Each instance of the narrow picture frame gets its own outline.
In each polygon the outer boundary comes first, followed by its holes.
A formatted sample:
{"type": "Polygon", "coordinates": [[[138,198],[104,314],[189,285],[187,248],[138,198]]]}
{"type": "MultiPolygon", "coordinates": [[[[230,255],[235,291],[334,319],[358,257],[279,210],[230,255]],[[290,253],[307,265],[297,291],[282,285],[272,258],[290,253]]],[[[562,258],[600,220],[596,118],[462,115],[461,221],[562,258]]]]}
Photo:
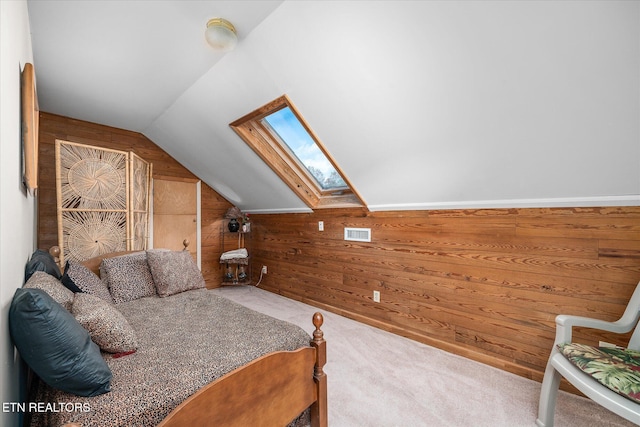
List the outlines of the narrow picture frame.
{"type": "Polygon", "coordinates": [[[31,194],[35,194],[38,184],[38,165],[39,113],[35,80],[35,71],[32,63],[26,63],[21,73],[21,125],[23,160],[23,182],[26,188],[31,194]]]}

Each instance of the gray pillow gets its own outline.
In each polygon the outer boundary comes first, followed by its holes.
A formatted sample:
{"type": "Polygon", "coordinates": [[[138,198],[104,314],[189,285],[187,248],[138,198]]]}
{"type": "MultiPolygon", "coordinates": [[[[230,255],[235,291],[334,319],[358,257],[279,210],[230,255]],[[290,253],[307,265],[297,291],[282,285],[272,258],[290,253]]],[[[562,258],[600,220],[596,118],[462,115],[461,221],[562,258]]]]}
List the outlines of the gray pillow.
{"type": "Polygon", "coordinates": [[[201,273],[191,255],[188,251],[171,251],[149,250],[147,253],[147,261],[159,296],[164,297],[193,289],[205,288],[205,282],[201,273]]]}
{"type": "Polygon", "coordinates": [[[16,290],[9,311],[9,326],[11,337],[22,358],[43,381],[52,387],[80,396],[96,396],[110,391],[110,385],[112,374],[101,354],[99,348],[91,339],[88,332],[77,322],[71,314],[41,289],[22,288],[16,290]]]}

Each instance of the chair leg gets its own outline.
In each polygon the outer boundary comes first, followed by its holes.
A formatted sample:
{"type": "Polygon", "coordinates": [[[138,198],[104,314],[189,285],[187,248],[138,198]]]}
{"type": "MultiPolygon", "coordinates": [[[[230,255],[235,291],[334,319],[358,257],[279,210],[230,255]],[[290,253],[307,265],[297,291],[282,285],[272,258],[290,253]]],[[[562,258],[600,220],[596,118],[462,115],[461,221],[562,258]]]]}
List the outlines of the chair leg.
{"type": "Polygon", "coordinates": [[[548,361],[541,388],[540,395],[538,413],[538,417],[536,421],[537,426],[542,427],[553,427],[556,402],[561,376],[553,366],[551,363],[552,358],[556,352],[552,352],[548,361]]]}

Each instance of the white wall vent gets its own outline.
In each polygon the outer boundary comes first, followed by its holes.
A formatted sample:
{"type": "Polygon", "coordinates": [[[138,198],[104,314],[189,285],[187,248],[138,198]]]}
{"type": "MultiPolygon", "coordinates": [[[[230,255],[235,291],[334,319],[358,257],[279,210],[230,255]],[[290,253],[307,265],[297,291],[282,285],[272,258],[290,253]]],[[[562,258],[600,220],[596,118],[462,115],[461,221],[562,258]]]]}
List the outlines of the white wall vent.
{"type": "Polygon", "coordinates": [[[365,242],[371,242],[371,228],[356,228],[344,227],[344,240],[356,241],[365,242]]]}

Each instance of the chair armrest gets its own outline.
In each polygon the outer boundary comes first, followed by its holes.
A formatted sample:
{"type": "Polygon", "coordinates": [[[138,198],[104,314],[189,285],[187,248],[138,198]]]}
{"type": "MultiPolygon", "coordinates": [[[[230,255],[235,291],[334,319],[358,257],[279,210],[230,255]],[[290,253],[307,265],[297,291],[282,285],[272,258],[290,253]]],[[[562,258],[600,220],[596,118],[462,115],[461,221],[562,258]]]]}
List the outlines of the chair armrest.
{"type": "Polygon", "coordinates": [[[573,326],[583,327],[602,330],[617,333],[627,333],[636,326],[640,317],[640,283],[638,283],[623,314],[619,320],[613,322],[579,316],[567,315],[560,315],[556,316],[556,335],[555,344],[559,344],[571,341],[573,326]]]}
{"type": "Polygon", "coordinates": [[[630,316],[626,313],[618,320],[613,322],[579,316],[565,315],[558,315],[556,318],[556,335],[555,344],[571,342],[572,332],[572,327],[583,327],[612,332],[620,334],[628,332],[635,327],[638,319],[638,312],[634,317],[630,316]]]}

